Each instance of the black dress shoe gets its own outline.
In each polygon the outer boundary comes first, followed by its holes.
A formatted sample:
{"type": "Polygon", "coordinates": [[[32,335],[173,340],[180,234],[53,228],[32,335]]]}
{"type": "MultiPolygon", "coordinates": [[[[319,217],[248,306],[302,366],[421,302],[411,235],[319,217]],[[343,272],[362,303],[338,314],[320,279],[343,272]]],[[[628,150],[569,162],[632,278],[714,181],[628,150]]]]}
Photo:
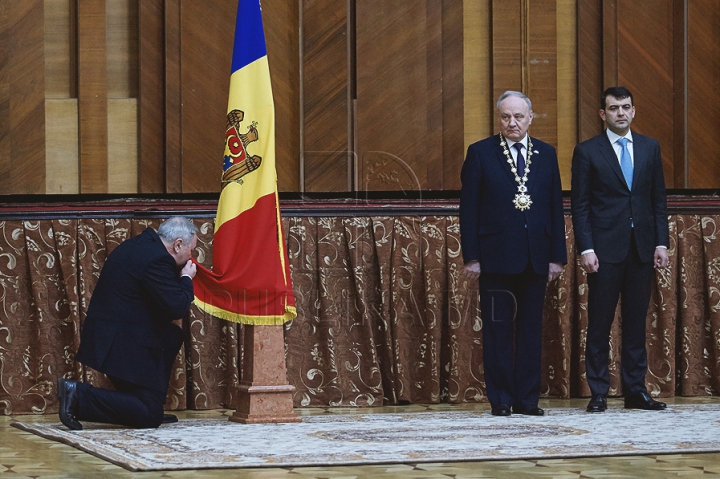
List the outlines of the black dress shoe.
{"type": "Polygon", "coordinates": [[[491,414],[495,416],[510,416],[511,414],[511,409],[508,405],[502,404],[497,405],[499,406],[494,406],[491,410],[491,414]]]}
{"type": "Polygon", "coordinates": [[[607,408],[606,396],[602,393],[594,394],[589,402],[586,410],[593,413],[600,412],[604,412],[607,408]]]}
{"type": "Polygon", "coordinates": [[[629,395],[625,398],[624,403],[625,408],[649,410],[661,410],[666,409],[666,403],[653,400],[647,392],[640,392],[629,395]]]}
{"type": "Polygon", "coordinates": [[[521,409],[513,408],[513,413],[518,414],[532,416],[544,416],[545,413],[544,410],[536,406],[534,407],[528,407],[521,409]]]}
{"type": "Polygon", "coordinates": [[[174,423],[178,422],[178,418],[176,415],[170,414],[165,414],[163,415],[162,424],[165,424],[174,423]]]}
{"type": "Polygon", "coordinates": [[[59,412],[59,416],[62,423],[71,430],[82,430],[82,426],[75,417],[79,406],[77,387],[77,382],[68,380],[62,378],[58,378],[57,383],[57,391],[60,405],[59,412]]]}

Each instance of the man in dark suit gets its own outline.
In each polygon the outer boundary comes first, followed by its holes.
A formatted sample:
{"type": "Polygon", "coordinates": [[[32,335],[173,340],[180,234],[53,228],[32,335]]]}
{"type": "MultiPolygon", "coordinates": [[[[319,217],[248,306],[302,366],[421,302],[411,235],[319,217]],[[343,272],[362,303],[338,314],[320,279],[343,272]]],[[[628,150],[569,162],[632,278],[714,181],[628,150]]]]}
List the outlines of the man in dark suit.
{"type": "Polygon", "coordinates": [[[508,416],[512,413],[541,416],[545,412],[538,406],[541,372],[541,341],[542,313],[547,282],[555,280],[560,274],[567,259],[566,252],[561,183],[556,153],[554,147],[526,134],[533,117],[531,101],[520,92],[507,91],[498,98],[497,107],[501,133],[470,145],[461,173],[460,227],[465,276],[479,280],[483,329],[483,357],[486,388],[493,415],[508,416]]]}
{"type": "Polygon", "coordinates": [[[171,322],[187,315],[194,297],[192,280],[196,272],[196,266],[190,259],[197,242],[197,229],[190,220],[182,217],[172,217],[162,223],[157,232],[148,227],[139,235],[123,242],[108,255],[90,302],[81,337],[81,341],[76,360],[107,375],[115,387],[114,391],[94,387],[89,384],[58,378],[58,393],[60,404],[60,419],[69,429],[80,430],[82,426],[79,421],[103,422],[139,428],[157,427],[164,422],[175,422],[177,418],[163,413],[172,366],[183,341],[182,329],[171,322]]]}
{"type": "Polygon", "coordinates": [[[631,131],[630,126],[635,114],[632,95],[625,87],[611,87],[602,93],[600,115],[607,125],[607,131],[576,146],[572,162],[572,216],[576,243],[581,256],[581,266],[586,271],[589,290],[588,305],[588,326],[585,358],[588,383],[592,394],[587,412],[603,412],[607,408],[606,399],[609,389],[609,337],[619,296],[621,298],[622,338],[621,375],[625,398],[624,407],[651,410],[665,409],[666,405],[650,398],[645,385],[647,366],[646,341],[646,319],[655,267],[664,268],[668,263],[667,248],[669,241],[665,186],[659,145],[656,140],[631,131]]]}

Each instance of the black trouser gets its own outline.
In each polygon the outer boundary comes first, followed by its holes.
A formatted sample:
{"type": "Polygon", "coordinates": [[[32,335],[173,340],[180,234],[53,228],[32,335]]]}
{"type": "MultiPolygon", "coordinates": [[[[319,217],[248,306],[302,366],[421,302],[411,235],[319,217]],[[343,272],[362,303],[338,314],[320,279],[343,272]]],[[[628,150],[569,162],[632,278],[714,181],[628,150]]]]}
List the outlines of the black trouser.
{"type": "Polygon", "coordinates": [[[537,407],[540,388],[542,329],[542,314],[548,274],[536,274],[530,264],[524,272],[512,275],[504,274],[481,273],[480,280],[481,314],[483,325],[483,355],[485,379],[488,398],[493,407],[503,404],[521,409],[537,407]]]}
{"type": "Polygon", "coordinates": [[[647,370],[646,335],[646,317],[651,294],[654,271],[652,262],[643,263],[638,256],[634,234],[627,257],[620,263],[604,263],[599,256],[599,268],[597,272],[588,274],[588,322],[586,352],[586,371],[588,383],[592,393],[609,394],[609,338],[619,297],[621,301],[622,335],[621,376],[625,395],[647,391],[645,384],[645,377],[647,370]]]}
{"type": "Polygon", "coordinates": [[[116,424],[136,428],[154,428],[159,426],[162,422],[164,412],[163,409],[167,392],[167,388],[163,391],[157,391],[142,387],[114,377],[109,377],[115,387],[116,391],[94,387],[85,383],[78,383],[79,405],[76,417],[80,421],[86,421],[116,424]]]}

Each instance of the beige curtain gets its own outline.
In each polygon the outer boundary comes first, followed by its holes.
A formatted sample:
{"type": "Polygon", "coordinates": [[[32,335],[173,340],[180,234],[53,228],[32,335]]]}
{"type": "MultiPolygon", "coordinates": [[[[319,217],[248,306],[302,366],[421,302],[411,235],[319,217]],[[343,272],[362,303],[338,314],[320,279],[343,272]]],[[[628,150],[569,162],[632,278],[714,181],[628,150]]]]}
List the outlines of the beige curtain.
{"type": "MultiPolygon", "coordinates": [[[[458,216],[311,217],[300,216],[283,218],[299,315],[286,328],[288,382],[296,387],[295,406],[377,406],[386,404],[484,401],[482,330],[477,285],[460,277],[461,259],[458,216]]],[[[55,380],[61,375],[108,387],[105,377],[74,362],[87,305],[106,256],[115,246],[149,226],[157,227],[161,220],[108,218],[0,222],[0,410],[3,414],[56,413],[55,380]]],[[[719,394],[720,379],[720,215],[672,215],[671,222],[670,268],[657,272],[647,330],[649,360],[648,389],[659,396],[719,394]]],[[[171,409],[198,409],[230,407],[241,375],[243,327],[204,315],[195,308],[182,322],[186,337],[171,380],[167,406],[171,409]]],[[[570,218],[566,217],[567,244],[570,261],[558,282],[549,285],[544,316],[542,394],[548,397],[568,398],[589,395],[584,373],[587,293],[584,274],[576,264],[570,218]]],[[[200,231],[196,255],[201,264],[211,266],[213,219],[194,219],[200,231]]],[[[621,318],[617,317],[611,341],[611,395],[621,395],[619,372],[621,318]]]]}

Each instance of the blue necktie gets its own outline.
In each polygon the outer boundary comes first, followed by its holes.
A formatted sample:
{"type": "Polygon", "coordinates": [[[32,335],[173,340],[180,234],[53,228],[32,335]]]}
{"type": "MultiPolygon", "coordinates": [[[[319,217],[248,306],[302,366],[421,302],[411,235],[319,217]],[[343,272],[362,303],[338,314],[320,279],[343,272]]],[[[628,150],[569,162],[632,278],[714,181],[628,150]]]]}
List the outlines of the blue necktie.
{"type": "Polygon", "coordinates": [[[523,145],[518,142],[513,145],[517,151],[517,173],[521,178],[524,174],[525,168],[525,160],[523,156],[522,151],[523,145]]]}
{"type": "Polygon", "coordinates": [[[632,189],[633,175],[633,166],[631,158],[630,153],[627,147],[628,139],[626,138],[622,138],[616,141],[622,148],[620,158],[620,163],[622,171],[629,189],[632,189]]]}

